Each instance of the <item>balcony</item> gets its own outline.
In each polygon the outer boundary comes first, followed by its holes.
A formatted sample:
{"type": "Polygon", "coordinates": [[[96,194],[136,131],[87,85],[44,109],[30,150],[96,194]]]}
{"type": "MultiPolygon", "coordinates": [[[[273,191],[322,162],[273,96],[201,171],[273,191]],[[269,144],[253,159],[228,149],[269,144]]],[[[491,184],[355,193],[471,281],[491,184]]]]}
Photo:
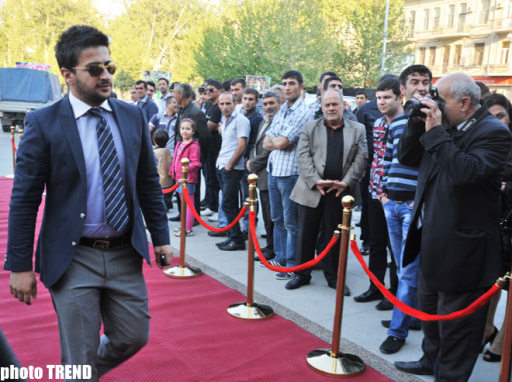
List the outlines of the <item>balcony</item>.
{"type": "Polygon", "coordinates": [[[501,32],[506,33],[512,32],[512,19],[508,18],[504,19],[500,19],[492,21],[491,22],[491,28],[490,28],[492,32],[499,33],[501,32]]]}
{"type": "Polygon", "coordinates": [[[437,26],[432,29],[427,31],[419,31],[415,33],[415,37],[419,40],[428,40],[433,38],[444,39],[454,39],[466,37],[470,37],[471,27],[467,24],[460,24],[462,25],[444,26],[437,26]]]}

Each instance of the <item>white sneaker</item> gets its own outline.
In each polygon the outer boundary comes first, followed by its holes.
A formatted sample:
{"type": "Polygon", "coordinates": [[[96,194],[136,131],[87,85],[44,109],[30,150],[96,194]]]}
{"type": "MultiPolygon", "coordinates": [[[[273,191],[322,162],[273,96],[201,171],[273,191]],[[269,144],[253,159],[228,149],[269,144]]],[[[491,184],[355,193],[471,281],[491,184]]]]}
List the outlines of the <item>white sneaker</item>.
{"type": "Polygon", "coordinates": [[[218,222],[218,213],[213,213],[207,220],[211,222],[218,222]]]}
{"type": "Polygon", "coordinates": [[[212,216],[215,212],[210,210],[209,208],[204,209],[206,210],[201,211],[200,216],[212,216]]]}
{"type": "MultiPolygon", "coordinates": [[[[191,231],[187,231],[186,229],[186,235],[184,236],[189,237],[195,236],[193,235],[195,234],[191,231]]],[[[180,230],[178,231],[173,234],[177,237],[181,237],[181,231],[180,230]]]]}

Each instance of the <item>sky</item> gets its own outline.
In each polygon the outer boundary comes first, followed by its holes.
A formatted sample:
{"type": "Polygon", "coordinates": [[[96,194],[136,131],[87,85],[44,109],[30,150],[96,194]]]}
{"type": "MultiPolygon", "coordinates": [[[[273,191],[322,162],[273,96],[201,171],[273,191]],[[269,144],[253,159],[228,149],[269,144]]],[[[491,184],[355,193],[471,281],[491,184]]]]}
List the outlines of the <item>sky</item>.
{"type": "Polygon", "coordinates": [[[101,13],[109,17],[109,18],[113,18],[121,13],[124,9],[124,7],[121,0],[94,0],[96,5],[96,6],[101,13]]]}

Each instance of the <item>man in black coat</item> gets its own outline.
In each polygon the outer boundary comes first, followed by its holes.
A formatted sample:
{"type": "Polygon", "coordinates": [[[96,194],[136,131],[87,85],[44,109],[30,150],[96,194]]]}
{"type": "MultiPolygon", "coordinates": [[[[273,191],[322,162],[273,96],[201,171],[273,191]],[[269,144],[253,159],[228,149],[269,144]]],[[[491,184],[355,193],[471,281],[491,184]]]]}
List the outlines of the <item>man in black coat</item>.
{"type": "MultiPolygon", "coordinates": [[[[441,111],[436,101],[429,98],[421,98],[422,111],[426,116],[411,120],[405,129],[399,144],[399,159],[401,163],[410,166],[419,166],[418,186],[403,258],[403,267],[412,262],[421,253],[421,267],[418,286],[418,308],[426,313],[444,315],[466,308],[489,289],[502,272],[499,223],[500,211],[500,187],[505,163],[510,151],[512,138],[508,129],[479,103],[480,89],[467,74],[455,73],[441,79],[436,84],[445,112],[441,111]]],[[[423,322],[424,339],[422,346],[424,356],[417,362],[395,362],[396,367],[400,370],[416,374],[434,374],[437,381],[468,381],[480,349],[487,313],[487,306],[470,316],[452,321],[441,321],[423,322]]]]}

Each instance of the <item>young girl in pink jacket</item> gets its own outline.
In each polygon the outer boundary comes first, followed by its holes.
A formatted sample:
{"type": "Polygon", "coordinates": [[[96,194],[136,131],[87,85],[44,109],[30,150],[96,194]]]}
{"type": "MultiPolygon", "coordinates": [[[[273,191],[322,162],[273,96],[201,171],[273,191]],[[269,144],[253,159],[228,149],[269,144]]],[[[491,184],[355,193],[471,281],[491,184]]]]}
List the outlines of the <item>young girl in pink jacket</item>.
{"type": "MultiPolygon", "coordinates": [[[[183,141],[179,141],[176,146],[170,171],[172,178],[178,181],[182,175],[182,168],[181,159],[185,158],[189,159],[187,188],[189,192],[191,204],[194,205],[194,194],[199,175],[199,169],[201,168],[200,155],[200,147],[197,141],[192,138],[196,130],[195,123],[190,119],[186,118],[181,121],[180,132],[183,141]]],[[[193,230],[194,217],[190,209],[187,204],[186,221],[186,236],[193,236],[192,228],[193,230]]],[[[181,234],[179,227],[175,231],[175,236],[179,237],[181,234]]],[[[182,199],[182,196],[181,184],[177,190],[177,191],[182,199]]]]}

